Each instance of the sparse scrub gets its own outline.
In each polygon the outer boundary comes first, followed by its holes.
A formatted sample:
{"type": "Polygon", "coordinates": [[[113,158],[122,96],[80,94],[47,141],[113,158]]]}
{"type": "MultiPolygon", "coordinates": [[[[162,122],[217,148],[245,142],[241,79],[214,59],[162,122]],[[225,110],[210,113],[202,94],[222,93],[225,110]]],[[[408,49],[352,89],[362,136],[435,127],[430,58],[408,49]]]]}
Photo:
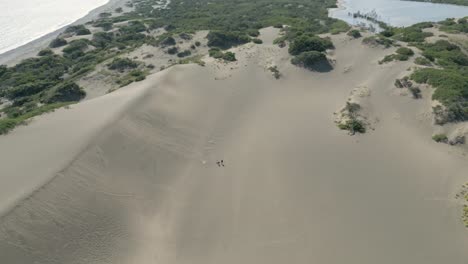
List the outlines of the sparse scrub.
{"type": "Polygon", "coordinates": [[[436,134],[432,136],[432,138],[435,142],[442,143],[448,143],[448,137],[444,134],[436,134]]]}
{"type": "Polygon", "coordinates": [[[138,63],[130,59],[126,58],[115,58],[111,63],[107,65],[110,70],[117,70],[122,72],[128,69],[133,69],[138,67],[138,63]]]}
{"type": "Polygon", "coordinates": [[[425,66],[432,66],[431,61],[424,57],[417,57],[414,62],[416,63],[414,64],[425,66]]]}
{"type": "Polygon", "coordinates": [[[355,38],[360,38],[362,36],[359,30],[353,29],[349,31],[348,31],[347,35],[352,37],[355,38]]]}
{"type": "Polygon", "coordinates": [[[268,68],[272,74],[275,78],[275,79],[279,79],[281,76],[281,74],[277,67],[278,66],[272,66],[268,68]]]}

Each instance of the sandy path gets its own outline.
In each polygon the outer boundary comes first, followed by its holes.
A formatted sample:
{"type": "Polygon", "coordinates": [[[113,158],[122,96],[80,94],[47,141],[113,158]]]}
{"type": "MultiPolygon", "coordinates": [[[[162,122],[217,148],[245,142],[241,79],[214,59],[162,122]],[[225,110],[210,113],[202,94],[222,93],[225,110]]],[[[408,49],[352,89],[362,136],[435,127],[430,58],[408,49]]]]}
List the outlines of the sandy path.
{"type": "Polygon", "coordinates": [[[458,184],[466,179],[467,162],[457,155],[448,153],[448,146],[433,144],[412,115],[425,104],[393,94],[392,83],[408,65],[403,64],[377,65],[377,60],[391,51],[363,48],[358,41],[346,42],[339,38],[335,56],[338,63],[331,73],[313,73],[290,66],[286,61],[278,66],[285,77],[277,81],[257,63],[263,55],[252,55],[247,67],[243,62],[223,80],[214,80],[218,74],[213,67],[184,66],[172,68],[164,75],[148,78],[144,94],[112,125],[106,129],[58,176],[2,219],[0,226],[0,259],[13,263],[268,263],[340,263],[359,264],[366,263],[464,264],[468,258],[468,236],[459,219],[459,209],[452,200],[458,184]],[[333,112],[342,106],[353,88],[364,84],[371,89],[370,106],[379,120],[375,130],[363,136],[350,137],[333,124],[333,112]],[[224,158],[226,167],[220,168],[215,163],[224,158]],[[352,68],[344,75],[345,68],[352,68]]]}

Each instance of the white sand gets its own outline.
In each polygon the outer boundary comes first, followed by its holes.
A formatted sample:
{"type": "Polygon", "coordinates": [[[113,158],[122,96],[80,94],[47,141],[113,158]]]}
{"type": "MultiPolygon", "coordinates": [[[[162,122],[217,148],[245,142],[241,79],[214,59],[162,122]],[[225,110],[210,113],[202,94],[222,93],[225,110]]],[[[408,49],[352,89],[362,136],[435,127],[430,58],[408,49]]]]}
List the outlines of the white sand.
{"type": "Polygon", "coordinates": [[[398,263],[425,264],[465,264],[468,257],[468,234],[460,221],[460,209],[453,199],[459,185],[465,181],[468,164],[464,158],[446,145],[432,143],[426,121],[416,121],[418,112],[427,108],[427,101],[395,95],[393,83],[411,63],[376,64],[389,51],[360,45],[360,41],[334,36],[336,69],[328,73],[314,73],[289,65],[287,51],[268,45],[237,48],[239,63],[226,65],[210,61],[206,68],[194,65],[178,66],[111,94],[44,116],[0,139],[1,202],[33,187],[40,186],[51,177],[53,172],[61,171],[57,176],[8,213],[0,222],[0,259],[6,263],[100,263],[257,263],[391,264],[398,263]],[[365,85],[371,90],[366,108],[381,120],[369,134],[351,137],[336,128],[332,114],[342,106],[354,88],[365,85]],[[267,55],[276,56],[274,62],[284,76],[276,81],[265,68],[267,55]],[[223,158],[227,167],[219,168],[215,162],[223,158]]]}

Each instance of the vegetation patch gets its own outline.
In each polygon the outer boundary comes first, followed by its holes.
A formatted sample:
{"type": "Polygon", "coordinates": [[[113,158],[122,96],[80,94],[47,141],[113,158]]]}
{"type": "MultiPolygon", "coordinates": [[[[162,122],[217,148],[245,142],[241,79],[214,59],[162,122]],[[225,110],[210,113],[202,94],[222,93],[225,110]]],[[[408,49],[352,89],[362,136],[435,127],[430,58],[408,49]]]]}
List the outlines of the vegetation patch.
{"type": "Polygon", "coordinates": [[[291,62],[295,65],[303,67],[311,70],[318,71],[329,71],[333,68],[332,67],[326,56],[326,55],[321,52],[315,51],[306,51],[308,52],[303,52],[296,56],[292,58],[291,62]]]}
{"type": "Polygon", "coordinates": [[[455,196],[455,198],[461,202],[462,208],[462,220],[466,228],[468,228],[468,183],[467,183],[463,185],[460,191],[455,196]]]}
{"type": "Polygon", "coordinates": [[[448,143],[448,139],[447,135],[443,134],[436,134],[432,136],[432,138],[435,142],[442,143],[448,143]]]}
{"type": "Polygon", "coordinates": [[[116,70],[122,72],[129,69],[134,69],[138,67],[138,63],[128,58],[116,58],[112,60],[112,62],[107,65],[108,69],[112,70],[116,70]]]}
{"type": "Polygon", "coordinates": [[[272,66],[268,68],[272,74],[275,79],[279,79],[281,76],[281,74],[277,67],[278,66],[272,66]]]}
{"type": "Polygon", "coordinates": [[[118,83],[120,87],[123,87],[129,85],[130,83],[142,81],[146,79],[146,77],[149,73],[148,71],[144,71],[136,69],[129,72],[129,73],[125,75],[121,78],[117,80],[117,85],[118,83]]]}
{"type": "Polygon", "coordinates": [[[386,48],[388,48],[392,46],[394,42],[390,39],[386,37],[380,36],[368,36],[370,37],[365,37],[362,41],[362,43],[371,46],[382,46],[386,48]]]}
{"type": "Polygon", "coordinates": [[[298,55],[304,52],[314,51],[323,52],[334,47],[333,43],[328,39],[324,38],[321,38],[317,36],[311,36],[303,35],[293,40],[290,45],[289,49],[289,53],[292,55],[298,55]]]}
{"type": "Polygon", "coordinates": [[[360,114],[361,109],[361,105],[355,102],[348,101],[345,106],[341,111],[340,109],[339,115],[336,120],[337,125],[339,129],[348,131],[350,135],[354,135],[357,133],[366,133],[368,124],[360,114]]]}
{"type": "MultiPolygon", "coordinates": [[[[464,17],[457,20],[453,19],[446,19],[445,21],[439,22],[440,27],[438,28],[442,31],[444,31],[448,33],[468,33],[468,17],[464,17]]],[[[468,2],[465,2],[466,5],[468,5],[468,2]]]]}
{"type": "MultiPolygon", "coordinates": [[[[302,35],[317,40],[316,34],[330,32],[334,33],[349,31],[348,24],[328,17],[327,8],[334,6],[336,0],[298,0],[294,2],[286,2],[282,0],[247,0],[225,1],[199,0],[195,1],[171,0],[165,8],[156,8],[161,5],[159,0],[132,0],[125,4],[133,10],[125,13],[123,9],[116,9],[114,14],[107,12],[101,13],[98,18],[83,25],[75,25],[68,28],[65,33],[49,43],[51,49],[63,47],[63,56],[48,50],[41,51],[38,57],[27,59],[12,67],[0,65],[0,97],[7,97],[14,105],[1,111],[17,118],[49,104],[52,105],[56,102],[79,100],[84,97],[84,91],[75,84],[77,80],[95,69],[97,65],[107,61],[111,61],[107,67],[123,74],[119,79],[122,84],[142,79],[145,74],[137,62],[122,58],[131,51],[143,45],[163,46],[176,46],[173,34],[185,39],[198,30],[209,30],[208,45],[222,49],[249,42],[258,37],[260,28],[271,26],[283,28],[285,35],[280,45],[286,46],[286,42],[293,42],[302,35]],[[80,39],[69,42],[64,38],[71,35],[93,35],[88,39],[80,39]],[[168,32],[155,38],[151,33],[153,29],[163,28],[168,32]],[[88,25],[104,29],[103,31],[94,33],[87,29],[88,25]],[[282,27],[288,25],[287,29],[282,27]]],[[[235,60],[235,53],[219,51],[210,51],[210,55],[229,61],[235,60]]],[[[3,121],[3,127],[12,127],[16,121],[3,121]]],[[[304,65],[307,65],[306,54],[299,58],[299,63],[304,58],[304,65]]],[[[195,42],[195,47],[201,46],[201,42],[195,42]]],[[[301,56],[298,52],[295,56],[301,56]]]]}
{"type": "Polygon", "coordinates": [[[215,47],[223,49],[227,49],[237,45],[243,44],[247,43],[251,41],[250,37],[246,34],[241,32],[233,32],[215,31],[211,31],[207,36],[208,42],[208,46],[211,47],[215,47]]]}
{"type": "Polygon", "coordinates": [[[186,64],[195,63],[201,66],[205,66],[206,63],[202,60],[203,55],[196,55],[191,57],[190,57],[179,60],[179,64],[186,64]]]}
{"type": "Polygon", "coordinates": [[[177,56],[180,58],[186,57],[191,55],[191,51],[189,50],[184,50],[184,51],[177,53],[177,56]]]}
{"type": "Polygon", "coordinates": [[[84,35],[90,35],[91,33],[92,32],[83,25],[74,25],[76,26],[71,26],[66,29],[65,32],[66,33],[71,33],[75,34],[79,36],[84,35]]]}
{"type": "Polygon", "coordinates": [[[252,42],[256,44],[262,44],[263,42],[261,39],[255,38],[251,40],[253,41],[252,42]]]}
{"type": "Polygon", "coordinates": [[[348,30],[347,35],[352,37],[354,38],[358,38],[362,37],[362,36],[359,30],[353,29],[349,31],[348,30]]]}
{"type": "Polygon", "coordinates": [[[210,58],[211,57],[218,59],[222,59],[229,62],[235,61],[237,60],[235,54],[235,53],[229,51],[225,52],[222,52],[222,50],[218,48],[211,48],[209,51],[210,58]]]}
{"type": "Polygon", "coordinates": [[[56,104],[51,104],[45,105],[38,107],[31,111],[24,113],[21,115],[17,116],[14,118],[8,118],[0,119],[0,135],[6,134],[12,130],[17,126],[23,124],[29,119],[35,116],[42,115],[40,114],[51,112],[58,108],[60,108],[70,104],[71,103],[54,103],[56,104]]]}
{"type": "Polygon", "coordinates": [[[67,45],[68,43],[65,39],[61,38],[57,38],[53,40],[49,45],[49,47],[54,48],[56,48],[67,45]]]}
{"type": "Polygon", "coordinates": [[[425,66],[430,66],[432,65],[431,61],[424,57],[418,57],[416,58],[415,58],[414,62],[416,63],[414,64],[425,66]]]}
{"type": "Polygon", "coordinates": [[[407,61],[410,57],[414,55],[414,53],[412,49],[404,47],[401,47],[397,49],[395,54],[388,55],[384,57],[380,62],[379,60],[379,64],[381,64],[392,61],[396,60],[399,61],[407,61]]]}

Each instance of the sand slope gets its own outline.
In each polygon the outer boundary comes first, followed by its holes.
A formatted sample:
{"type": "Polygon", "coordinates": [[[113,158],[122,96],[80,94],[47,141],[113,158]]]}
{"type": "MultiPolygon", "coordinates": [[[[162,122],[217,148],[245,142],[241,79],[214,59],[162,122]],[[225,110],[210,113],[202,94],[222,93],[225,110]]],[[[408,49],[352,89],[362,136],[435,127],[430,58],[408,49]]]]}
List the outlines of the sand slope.
{"type": "Polygon", "coordinates": [[[396,63],[380,66],[376,62],[391,51],[361,46],[360,41],[340,36],[333,38],[337,48],[333,56],[338,62],[330,73],[313,73],[289,65],[286,51],[269,45],[242,47],[238,50],[239,63],[227,65],[211,61],[205,68],[193,65],[179,66],[112,94],[43,117],[0,141],[2,162],[14,146],[24,150],[0,167],[0,176],[8,178],[11,192],[1,198],[9,198],[15,189],[31,180],[30,187],[47,179],[47,174],[57,169],[60,173],[3,217],[0,223],[0,259],[6,263],[123,263],[291,263],[360,264],[365,263],[464,264],[468,258],[468,238],[459,218],[459,209],[452,199],[459,183],[465,180],[468,163],[459,155],[449,153],[449,146],[432,144],[424,122],[416,122],[418,113],[426,108],[426,102],[396,95],[393,86],[394,79],[402,74],[410,64],[396,63]],[[342,107],[353,89],[365,85],[371,92],[365,107],[378,119],[374,130],[365,135],[352,137],[337,129],[332,114],[342,107]],[[265,67],[272,63],[276,64],[285,77],[276,81],[265,67]],[[39,138],[41,146],[33,153],[25,152],[32,146],[18,143],[39,138]],[[74,143],[59,141],[69,133],[74,143]],[[217,167],[216,160],[224,159],[226,168],[217,167]],[[79,116],[89,121],[70,121],[79,116]],[[73,134],[79,128],[86,131],[73,134]]]}

